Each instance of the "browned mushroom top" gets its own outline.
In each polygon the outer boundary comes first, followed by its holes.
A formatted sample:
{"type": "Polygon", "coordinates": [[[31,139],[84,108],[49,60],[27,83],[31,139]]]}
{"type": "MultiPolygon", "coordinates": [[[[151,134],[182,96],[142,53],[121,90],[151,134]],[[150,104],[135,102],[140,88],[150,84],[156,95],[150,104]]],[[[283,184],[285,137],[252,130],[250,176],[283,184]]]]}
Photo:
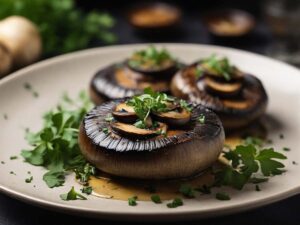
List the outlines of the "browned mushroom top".
{"type": "Polygon", "coordinates": [[[223,111],[232,112],[243,111],[245,112],[253,110],[259,106],[262,102],[266,101],[267,97],[266,93],[260,81],[255,77],[242,72],[235,67],[229,64],[227,59],[218,60],[213,56],[206,60],[195,63],[179,72],[174,78],[173,82],[177,87],[172,89],[174,96],[183,97],[197,103],[203,104],[217,112],[225,112],[223,111]],[[222,63],[227,65],[222,69],[222,63]],[[220,65],[210,65],[214,63],[218,64],[220,65]],[[211,61],[217,60],[212,63],[211,61]],[[180,94],[178,91],[180,89],[180,94]]]}
{"type": "Polygon", "coordinates": [[[147,150],[149,151],[169,145],[184,142],[190,140],[195,137],[200,137],[219,135],[222,130],[222,126],[216,115],[202,106],[189,103],[172,98],[164,94],[159,94],[154,92],[148,93],[129,99],[129,98],[112,101],[103,104],[93,109],[85,118],[83,124],[86,134],[95,144],[108,149],[113,149],[117,151],[138,151],[147,150]],[[148,102],[142,106],[140,101],[148,102]],[[150,104],[152,104],[149,109],[144,109],[150,104]],[[158,99],[156,103],[153,103],[154,99],[158,99]]]}
{"type": "Polygon", "coordinates": [[[172,57],[166,49],[158,50],[152,46],[147,47],[149,48],[135,52],[125,61],[121,63],[111,65],[97,72],[93,78],[91,84],[92,89],[95,93],[103,96],[109,99],[113,99],[136,95],[141,93],[147,87],[151,87],[153,90],[161,92],[168,92],[170,80],[174,74],[178,71],[180,64],[172,57]]]}

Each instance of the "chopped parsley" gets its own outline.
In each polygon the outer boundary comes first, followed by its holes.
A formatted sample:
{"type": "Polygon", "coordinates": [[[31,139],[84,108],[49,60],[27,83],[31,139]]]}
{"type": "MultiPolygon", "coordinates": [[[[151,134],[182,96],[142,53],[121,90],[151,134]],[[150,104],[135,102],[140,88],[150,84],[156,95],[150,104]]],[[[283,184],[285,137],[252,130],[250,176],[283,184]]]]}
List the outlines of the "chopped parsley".
{"type": "Polygon", "coordinates": [[[285,147],[284,146],[283,151],[290,151],[291,149],[287,147],[285,147]]]}
{"type": "Polygon", "coordinates": [[[136,206],[137,204],[137,202],[136,202],[138,198],[137,196],[133,196],[133,197],[128,198],[128,205],[131,206],[136,206]]]}
{"type": "Polygon", "coordinates": [[[146,120],[150,114],[150,112],[155,112],[157,113],[170,111],[167,105],[167,103],[174,100],[164,93],[162,93],[154,92],[151,88],[147,88],[145,89],[144,90],[144,94],[138,96],[134,96],[126,102],[127,105],[132,106],[139,119],[135,125],[137,127],[141,128],[145,126],[146,126],[146,120]]]}
{"type": "Polygon", "coordinates": [[[151,198],[152,202],[157,203],[155,204],[159,204],[162,203],[161,199],[159,195],[152,195],[151,198]]]}
{"type": "Polygon", "coordinates": [[[11,155],[10,160],[14,160],[18,159],[18,156],[12,156],[11,155]]]}
{"type": "Polygon", "coordinates": [[[200,114],[199,118],[198,116],[198,121],[202,124],[206,123],[205,122],[205,115],[204,114],[200,114]]]}
{"type": "Polygon", "coordinates": [[[24,82],[24,89],[32,93],[33,97],[38,98],[36,97],[40,97],[39,96],[38,92],[34,90],[31,84],[26,82],[25,84],[24,82]]]}
{"type": "Polygon", "coordinates": [[[191,186],[184,184],[180,186],[179,191],[182,195],[188,198],[195,198],[195,194],[194,190],[191,186]]]}
{"type": "Polygon", "coordinates": [[[257,191],[261,191],[260,187],[258,186],[260,185],[255,185],[255,190],[257,191]]]}
{"type": "Polygon", "coordinates": [[[216,198],[217,199],[222,201],[226,201],[231,199],[229,195],[226,193],[222,192],[218,192],[218,194],[217,192],[215,196],[216,198]]]}
{"type": "Polygon", "coordinates": [[[75,191],[74,187],[73,186],[69,192],[65,194],[61,194],[60,197],[61,199],[65,201],[76,200],[87,200],[87,198],[79,193],[75,191]]]}
{"type": "Polygon", "coordinates": [[[106,128],[102,128],[102,130],[105,134],[109,134],[109,129],[105,127],[106,128]]]}
{"type": "Polygon", "coordinates": [[[105,121],[110,122],[115,118],[110,114],[106,116],[108,117],[105,118],[105,121]]]}
{"type": "Polygon", "coordinates": [[[211,55],[211,56],[203,60],[201,63],[210,69],[216,73],[216,75],[221,76],[226,80],[229,81],[231,80],[233,75],[234,75],[235,69],[235,67],[231,65],[230,64],[228,58],[225,57],[220,59],[217,58],[216,55],[211,55]]]}
{"type": "Polygon", "coordinates": [[[195,190],[204,194],[211,194],[211,188],[208,186],[204,184],[205,185],[200,186],[202,187],[196,188],[195,189],[195,190]]]}
{"type": "Polygon", "coordinates": [[[224,156],[230,163],[230,165],[226,165],[222,169],[214,171],[215,177],[215,186],[230,186],[237,189],[241,190],[246,183],[250,182],[254,175],[260,171],[261,171],[263,178],[267,178],[271,176],[283,174],[284,165],[276,159],[283,160],[287,157],[271,148],[265,148],[261,149],[257,146],[251,145],[240,145],[235,148],[235,150],[231,150],[224,152],[224,156]]]}
{"type": "Polygon", "coordinates": [[[187,111],[191,112],[192,110],[191,104],[190,104],[186,101],[182,99],[178,102],[180,103],[180,107],[182,107],[182,108],[187,110],[187,111]]]}
{"type": "Polygon", "coordinates": [[[174,198],[172,202],[168,203],[167,206],[169,208],[176,208],[183,205],[183,203],[182,199],[177,197],[178,198],[174,198]]]}
{"type": "Polygon", "coordinates": [[[88,195],[92,194],[93,189],[92,188],[91,186],[84,186],[81,190],[81,192],[87,194],[88,195]]]}
{"type": "Polygon", "coordinates": [[[64,96],[63,101],[53,110],[45,114],[44,119],[44,125],[42,129],[35,133],[28,131],[25,133],[25,137],[30,145],[33,146],[28,150],[22,150],[21,154],[25,161],[36,166],[42,166],[48,170],[44,175],[43,179],[50,188],[61,186],[64,184],[66,175],[68,171],[74,171],[79,178],[83,180],[88,180],[91,173],[90,167],[94,167],[89,164],[82,155],[80,151],[78,141],[79,127],[84,115],[93,107],[87,95],[83,92],[81,92],[78,98],[74,100],[64,96]]]}
{"type": "Polygon", "coordinates": [[[132,55],[128,62],[129,65],[134,68],[147,68],[156,69],[163,65],[164,63],[169,62],[169,63],[174,61],[172,57],[168,51],[164,48],[160,50],[158,50],[155,46],[151,45],[149,47],[143,50],[137,51],[132,55]]]}
{"type": "Polygon", "coordinates": [[[31,183],[33,179],[33,176],[29,176],[31,177],[25,179],[26,184],[27,183],[31,183]]]}

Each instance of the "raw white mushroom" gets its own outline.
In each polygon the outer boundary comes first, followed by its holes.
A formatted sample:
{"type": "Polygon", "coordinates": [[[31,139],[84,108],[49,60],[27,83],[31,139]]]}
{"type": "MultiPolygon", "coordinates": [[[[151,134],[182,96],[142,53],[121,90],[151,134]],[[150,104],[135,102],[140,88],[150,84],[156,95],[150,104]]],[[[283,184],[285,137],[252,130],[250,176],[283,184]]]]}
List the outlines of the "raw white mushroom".
{"type": "Polygon", "coordinates": [[[20,67],[25,66],[37,60],[41,54],[42,48],[41,38],[38,29],[35,24],[23,17],[19,16],[12,16],[0,21],[0,43],[6,47],[12,55],[14,67],[20,67]]]}
{"type": "Polygon", "coordinates": [[[9,51],[4,46],[0,44],[0,77],[1,77],[9,72],[12,66],[12,57],[9,51]]]}

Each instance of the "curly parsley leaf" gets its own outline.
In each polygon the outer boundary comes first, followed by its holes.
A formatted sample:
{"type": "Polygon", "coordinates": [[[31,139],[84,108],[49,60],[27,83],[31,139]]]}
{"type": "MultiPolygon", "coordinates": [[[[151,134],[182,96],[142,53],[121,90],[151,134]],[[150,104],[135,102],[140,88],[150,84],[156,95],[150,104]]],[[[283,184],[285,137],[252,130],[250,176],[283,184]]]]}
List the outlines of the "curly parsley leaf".
{"type": "Polygon", "coordinates": [[[74,200],[87,200],[87,198],[79,193],[75,191],[75,190],[73,186],[69,192],[65,194],[61,194],[60,197],[61,199],[65,201],[74,200]]]}
{"type": "Polygon", "coordinates": [[[224,153],[224,157],[229,161],[230,165],[227,165],[223,168],[215,171],[215,186],[230,186],[239,190],[243,188],[246,183],[258,183],[267,181],[268,177],[281,174],[286,171],[283,170],[284,164],[276,160],[283,160],[287,158],[282,153],[276,152],[273,148],[265,149],[258,149],[261,144],[256,142],[256,146],[252,144],[244,145],[240,145],[235,148],[235,150],[231,150],[224,153]],[[262,173],[263,177],[259,177],[255,176],[260,172],[262,173]]]}
{"type": "Polygon", "coordinates": [[[88,98],[85,94],[81,93],[80,94],[77,100],[72,100],[65,95],[62,103],[57,106],[57,108],[47,113],[44,117],[44,127],[39,131],[35,133],[27,132],[26,136],[29,143],[33,148],[32,150],[23,150],[21,153],[26,162],[36,166],[43,166],[48,170],[43,177],[43,179],[50,188],[61,186],[65,180],[65,171],[73,171],[76,173],[76,177],[83,183],[87,182],[90,176],[95,174],[95,167],[91,166],[83,157],[80,151],[78,143],[78,137],[79,129],[78,129],[83,117],[92,106],[88,98]]]}

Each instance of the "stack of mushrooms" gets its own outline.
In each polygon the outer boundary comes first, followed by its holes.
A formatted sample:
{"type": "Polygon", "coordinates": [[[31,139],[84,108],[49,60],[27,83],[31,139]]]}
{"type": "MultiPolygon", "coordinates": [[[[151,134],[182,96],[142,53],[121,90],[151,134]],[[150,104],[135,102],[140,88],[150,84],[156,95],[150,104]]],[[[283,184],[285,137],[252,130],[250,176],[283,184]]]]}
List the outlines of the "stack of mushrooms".
{"type": "Polygon", "coordinates": [[[98,71],[92,79],[90,87],[91,99],[95,104],[99,104],[106,100],[127,97],[142,93],[145,88],[150,87],[155,91],[162,92],[169,92],[169,84],[173,76],[178,70],[181,65],[166,49],[159,50],[153,46],[149,46],[148,48],[135,52],[127,59],[122,62],[113,64],[98,71]]]}
{"type": "Polygon", "coordinates": [[[226,131],[245,127],[263,115],[265,112],[268,100],[266,92],[260,80],[254,76],[243,72],[231,64],[227,58],[218,59],[214,54],[212,56],[195,63],[178,72],[174,78],[173,78],[171,86],[172,94],[177,97],[189,100],[196,103],[201,104],[213,110],[220,118],[226,131]]]}
{"type": "Polygon", "coordinates": [[[214,55],[179,70],[178,63],[166,49],[159,51],[153,45],[148,48],[136,52],[128,59],[121,63],[114,64],[99,71],[94,77],[91,83],[91,97],[95,103],[107,101],[97,106],[87,114],[81,124],[79,142],[82,153],[86,159],[102,171],[117,176],[142,179],[167,179],[191,177],[211,166],[218,158],[223,148],[225,135],[224,130],[228,131],[246,126],[264,114],[268,99],[262,83],[255,76],[244,73],[230,63],[227,58],[219,59],[214,55]],[[170,90],[173,96],[167,95],[170,90]]]}
{"type": "Polygon", "coordinates": [[[79,142],[83,155],[100,170],[116,176],[145,179],[163,179],[189,177],[197,174],[212,165],[217,159],[222,150],[224,141],[224,133],[222,125],[216,114],[200,105],[192,104],[186,102],[166,95],[166,94],[154,92],[150,89],[146,89],[144,94],[128,98],[110,101],[96,107],[86,115],[81,125],[79,142]]]}

